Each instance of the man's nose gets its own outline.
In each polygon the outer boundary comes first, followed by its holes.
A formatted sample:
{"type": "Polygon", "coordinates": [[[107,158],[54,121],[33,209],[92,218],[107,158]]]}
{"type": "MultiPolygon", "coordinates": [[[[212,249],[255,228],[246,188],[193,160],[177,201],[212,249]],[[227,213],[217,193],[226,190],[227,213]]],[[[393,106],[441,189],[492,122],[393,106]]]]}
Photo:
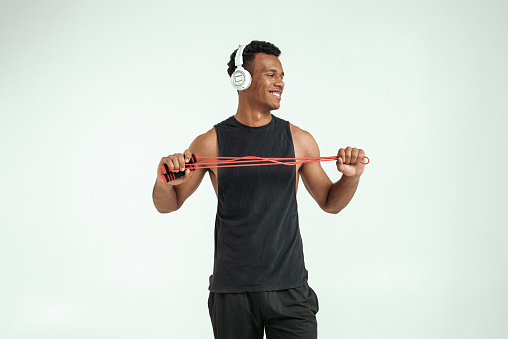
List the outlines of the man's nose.
{"type": "Polygon", "coordinates": [[[276,80],[274,85],[280,87],[280,88],[284,88],[285,84],[282,77],[276,77],[276,80]]]}

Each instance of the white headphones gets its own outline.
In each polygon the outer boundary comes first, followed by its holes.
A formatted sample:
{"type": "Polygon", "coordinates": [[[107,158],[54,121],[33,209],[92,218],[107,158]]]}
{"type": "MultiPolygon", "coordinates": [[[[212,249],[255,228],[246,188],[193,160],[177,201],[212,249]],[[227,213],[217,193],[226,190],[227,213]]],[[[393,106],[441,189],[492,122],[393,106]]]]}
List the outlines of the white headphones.
{"type": "Polygon", "coordinates": [[[250,86],[252,78],[250,74],[247,70],[242,67],[243,63],[243,51],[246,45],[240,45],[236,53],[235,62],[236,69],[231,76],[231,84],[236,90],[241,91],[246,89],[250,86]]]}

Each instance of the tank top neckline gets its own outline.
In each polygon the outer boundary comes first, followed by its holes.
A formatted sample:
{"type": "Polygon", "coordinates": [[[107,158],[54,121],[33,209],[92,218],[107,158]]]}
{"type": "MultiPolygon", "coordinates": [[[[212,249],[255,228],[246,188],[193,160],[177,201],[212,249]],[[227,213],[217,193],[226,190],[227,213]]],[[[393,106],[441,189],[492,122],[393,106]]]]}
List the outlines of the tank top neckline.
{"type": "Polygon", "coordinates": [[[272,113],[271,115],[271,119],[269,123],[268,124],[256,127],[250,126],[243,124],[236,119],[234,115],[230,117],[230,119],[231,123],[238,127],[249,130],[254,131],[261,131],[269,128],[274,125],[275,119],[275,117],[272,113]]]}

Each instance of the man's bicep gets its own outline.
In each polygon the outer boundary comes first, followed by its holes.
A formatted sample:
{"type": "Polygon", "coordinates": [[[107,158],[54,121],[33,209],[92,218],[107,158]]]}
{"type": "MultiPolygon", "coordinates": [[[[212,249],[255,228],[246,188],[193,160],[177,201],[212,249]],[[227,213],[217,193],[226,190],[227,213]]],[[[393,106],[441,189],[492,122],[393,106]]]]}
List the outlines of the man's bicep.
{"type": "Polygon", "coordinates": [[[319,162],[314,162],[310,163],[306,163],[301,167],[300,172],[304,185],[309,193],[322,209],[325,206],[328,196],[329,191],[333,183],[331,181],[319,162]]]}
{"type": "Polygon", "coordinates": [[[178,208],[180,208],[185,201],[194,193],[199,186],[203,178],[206,171],[205,169],[197,169],[192,173],[192,177],[190,179],[179,185],[174,186],[175,192],[176,190],[178,208]]]}
{"type": "MultiPolygon", "coordinates": [[[[215,129],[213,127],[212,129],[194,139],[194,140],[189,147],[189,151],[194,154],[197,154],[201,156],[217,156],[218,150],[218,146],[217,146],[215,129]]],[[[178,203],[179,208],[183,204],[185,200],[193,194],[199,186],[202,181],[207,169],[203,168],[198,168],[193,173],[192,178],[181,184],[174,187],[177,193],[178,203]]]]}
{"type": "MultiPolygon", "coordinates": [[[[309,163],[304,163],[299,170],[303,183],[307,190],[322,209],[326,202],[329,190],[332,184],[331,180],[330,180],[319,162],[311,162],[309,163]]],[[[320,151],[317,143],[314,138],[310,133],[294,126],[292,131],[296,148],[295,150],[299,157],[320,157],[320,151]]]]}

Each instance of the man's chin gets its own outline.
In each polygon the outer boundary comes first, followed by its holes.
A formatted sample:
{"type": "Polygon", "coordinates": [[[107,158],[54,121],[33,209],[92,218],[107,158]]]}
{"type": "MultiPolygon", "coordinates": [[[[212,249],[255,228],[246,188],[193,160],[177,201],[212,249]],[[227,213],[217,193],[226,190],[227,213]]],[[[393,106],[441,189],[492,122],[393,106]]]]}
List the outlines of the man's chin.
{"type": "Polygon", "coordinates": [[[279,109],[280,108],[280,104],[272,103],[268,104],[270,105],[266,105],[266,109],[269,111],[274,111],[279,109]]]}
{"type": "Polygon", "coordinates": [[[280,108],[280,104],[278,105],[272,106],[271,110],[278,110],[280,108]]]}

